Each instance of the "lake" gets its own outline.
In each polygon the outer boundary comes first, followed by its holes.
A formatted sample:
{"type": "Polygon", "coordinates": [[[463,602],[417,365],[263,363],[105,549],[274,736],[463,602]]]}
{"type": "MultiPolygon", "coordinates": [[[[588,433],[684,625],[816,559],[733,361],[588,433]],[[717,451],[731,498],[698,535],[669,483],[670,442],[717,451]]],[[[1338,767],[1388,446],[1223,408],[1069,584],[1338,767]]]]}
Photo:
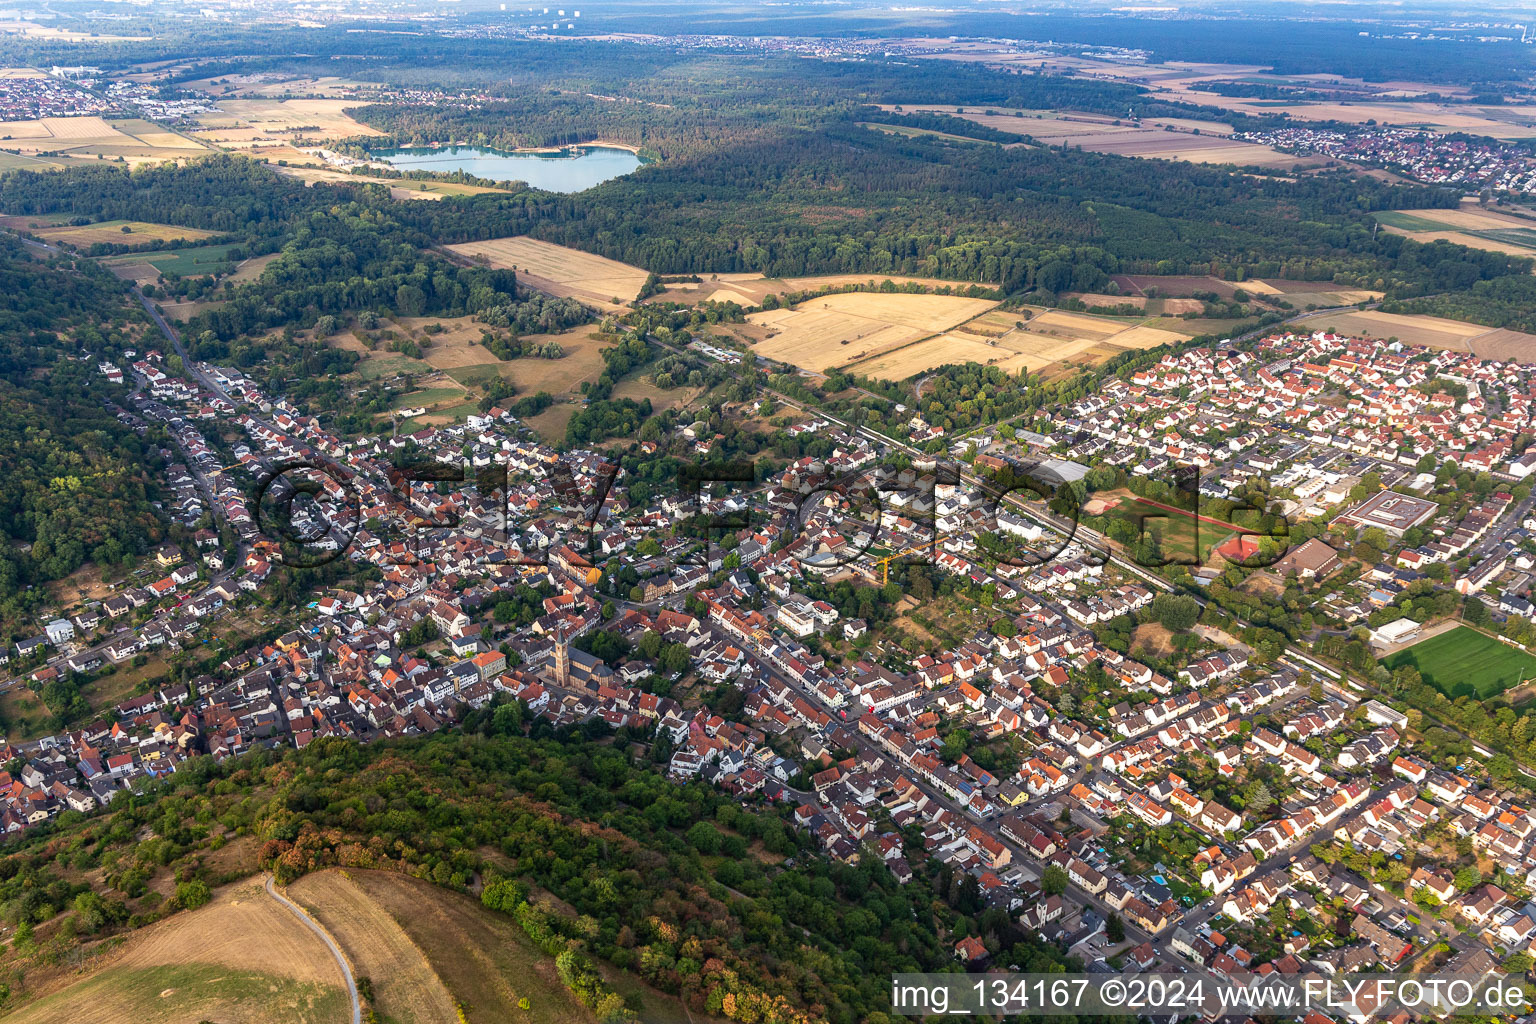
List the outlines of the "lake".
{"type": "Polygon", "coordinates": [[[411,148],[377,151],[369,154],[403,171],[420,170],[436,172],[462,171],[480,178],[498,181],[521,180],[536,188],[563,193],[579,192],[634,170],[643,164],[637,156],[627,150],[601,146],[583,146],[548,152],[509,152],[474,146],[446,146],[431,148],[411,148]]]}

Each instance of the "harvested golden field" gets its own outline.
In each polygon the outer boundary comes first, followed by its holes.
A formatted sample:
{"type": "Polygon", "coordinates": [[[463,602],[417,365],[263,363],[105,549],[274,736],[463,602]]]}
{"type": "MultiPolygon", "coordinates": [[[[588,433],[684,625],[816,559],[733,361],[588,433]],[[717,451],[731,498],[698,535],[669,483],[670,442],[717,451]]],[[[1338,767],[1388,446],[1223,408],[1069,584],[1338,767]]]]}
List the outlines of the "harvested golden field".
{"type": "Polygon", "coordinates": [[[756,346],[757,355],[818,371],[867,360],[940,333],[994,308],[995,301],[923,294],[841,293],[815,298],[792,308],[751,313],[748,320],[769,329],[769,335],[756,346]]]}
{"type": "Polygon", "coordinates": [[[1308,326],[1354,336],[1380,338],[1395,337],[1403,343],[1471,353],[1484,358],[1536,362],[1536,336],[1517,331],[1416,314],[1392,314],[1375,311],[1360,311],[1319,317],[1307,322],[1308,326]]]}
{"type": "Polygon", "coordinates": [[[665,389],[656,385],[651,377],[629,377],[617,384],[613,391],[613,398],[618,399],[628,398],[637,401],[648,400],[652,403],[653,411],[660,412],[675,408],[688,406],[705,391],[701,388],[677,387],[665,389]]]}
{"type": "Polygon", "coordinates": [[[265,269],[267,265],[277,258],[278,253],[270,253],[260,256],[252,257],[241,262],[227,279],[230,283],[239,284],[257,280],[265,269]]]}
{"type": "Polygon", "coordinates": [[[24,155],[34,155],[42,152],[87,159],[123,157],[126,162],[134,163],[196,156],[209,151],[199,142],[144,120],[126,119],[110,122],[95,116],[78,117],[48,117],[30,120],[0,122],[0,145],[24,155]]]}
{"type": "Polygon", "coordinates": [[[342,974],[324,943],[302,921],[264,892],[260,878],[225,887],[206,907],[172,916],[129,936],[121,946],[86,961],[89,973],[83,978],[74,970],[40,971],[28,975],[22,998],[34,998],[6,1018],[24,1024],[118,1024],[129,1020],[145,1024],[184,1024],[201,1020],[338,1024],[346,1018],[348,1006],[342,974]]]}
{"type": "MultiPolygon", "coordinates": [[[[1078,146],[1086,150],[1134,157],[1172,159],[1203,163],[1226,163],[1262,166],[1293,166],[1298,158],[1260,145],[1226,140],[1233,127],[1223,122],[1178,118],[1150,119],[1140,124],[1095,114],[933,105],[919,105],[900,108],[905,111],[933,112],[959,117],[996,130],[1027,136],[1043,144],[1078,146]]],[[[882,109],[895,110],[890,104],[882,109]]]]}
{"type": "Polygon", "coordinates": [[[386,185],[395,199],[438,200],[446,196],[502,193],[506,190],[445,181],[414,181],[358,175],[321,166],[319,158],[285,143],[268,143],[260,146],[259,152],[253,153],[253,158],[264,160],[277,173],[296,178],[310,185],[320,182],[339,182],[350,183],[367,182],[386,185]],[[289,161],[286,166],[276,166],[279,160],[289,161]]]}
{"type": "Polygon", "coordinates": [[[1005,372],[1042,372],[1051,375],[1068,372],[1071,366],[1096,365],[1128,349],[1141,349],[1179,342],[1193,335],[1185,331],[1151,326],[1143,319],[1115,319],[1055,310],[1035,311],[1028,321],[1017,311],[995,310],[962,324],[939,336],[900,347],[844,367],[855,374],[898,381],[941,365],[968,361],[997,367],[1005,372]]]}
{"type": "Polygon", "coordinates": [[[0,20],[0,35],[15,35],[53,42],[80,43],[84,42],[99,43],[142,42],[150,40],[151,36],[126,36],[95,33],[42,25],[35,22],[24,20],[0,20]]]}
{"type": "Polygon", "coordinates": [[[198,240],[213,237],[213,232],[178,226],[135,221],[114,220],[83,226],[51,226],[32,229],[32,233],[48,241],[67,243],[78,246],[86,246],[97,243],[133,245],[149,242],[165,242],[187,240],[198,240]]]}
{"type": "Polygon", "coordinates": [[[1039,313],[1024,323],[1022,330],[1027,332],[1077,340],[1103,340],[1125,329],[1127,324],[1121,321],[1084,314],[1053,310],[1039,313]]]}
{"type": "Polygon", "coordinates": [[[355,976],[371,979],[379,1015],[398,1024],[456,1024],[454,999],[411,937],[380,905],[352,881],[349,873],[334,870],[308,875],[289,888],[287,895],[310,913],[326,929],[346,957],[355,976]]]}
{"type": "Polygon", "coordinates": [[[1262,101],[1228,97],[1196,88],[1177,87],[1159,91],[1157,98],[1264,116],[1287,114],[1294,120],[1337,121],[1352,124],[1362,124],[1371,121],[1381,124],[1421,128],[1446,133],[1465,133],[1509,140],[1536,137],[1536,125],[1531,119],[1536,110],[1530,106],[1484,107],[1474,105],[1431,102],[1299,102],[1283,105],[1262,101]]]}
{"type": "Polygon", "coordinates": [[[349,98],[353,104],[367,101],[353,98],[358,92],[381,88],[379,84],[332,76],[308,77],[288,77],[273,72],[247,75],[231,74],[188,81],[182,84],[182,88],[214,95],[257,97],[302,96],[314,98],[349,98]]]}
{"type": "Polygon", "coordinates": [[[895,285],[913,285],[932,290],[949,289],[959,291],[969,287],[969,283],[941,279],[895,275],[832,275],[784,278],[769,278],[755,273],[712,274],[697,282],[677,282],[669,284],[654,300],[692,305],[705,301],[732,301],[744,306],[759,306],[768,295],[777,295],[853,285],[875,289],[888,280],[895,285]]]}
{"type": "Polygon", "coordinates": [[[1289,168],[1308,162],[1295,156],[1256,144],[1229,140],[1219,136],[1148,129],[1138,129],[1091,136],[1083,139],[1069,138],[1068,143],[1089,151],[1132,157],[1177,160],[1196,163],[1289,168]]]}
{"type": "Polygon", "coordinates": [[[603,257],[523,236],[516,236],[445,246],[449,250],[493,267],[517,270],[520,278],[530,286],[550,294],[573,297],[606,308],[634,300],[648,276],[646,271],[603,257]]]}
{"type": "Polygon", "coordinates": [[[191,961],[246,969],[302,981],[339,985],[343,982],[338,968],[321,940],[289,911],[264,891],[262,878],[255,878],[227,887],[206,907],[168,919],[165,927],[155,926],[128,943],[117,965],[135,967],[177,964],[191,961]],[[260,944],[252,943],[251,936],[262,936],[260,944]]]}
{"type": "Polygon", "coordinates": [[[1458,209],[1420,209],[1384,212],[1377,215],[1377,220],[1387,231],[1423,242],[1443,240],[1483,250],[1523,256],[1536,255],[1536,220],[1483,207],[1475,201],[1464,202],[1458,209]]]}
{"type": "Polygon", "coordinates": [[[1475,249],[1511,255],[1528,257],[1536,255],[1536,245],[1525,245],[1465,232],[1451,230],[1435,231],[1409,232],[1387,227],[1387,231],[1405,236],[1420,242],[1445,241],[1475,249]]]}
{"type": "Polygon", "coordinates": [[[593,1017],[559,981],[552,960],[533,946],[513,919],[485,909],[476,899],[402,875],[372,871],[353,871],[352,883],[422,952],[433,972],[454,998],[469,1006],[471,1021],[527,1021],[531,1024],[588,1024],[593,1017]],[[519,1010],[516,1002],[526,996],[532,1004],[529,1011],[519,1010]]]}
{"type": "Polygon", "coordinates": [[[1536,228],[1536,221],[1501,212],[1496,209],[1485,209],[1474,201],[1455,209],[1443,209],[1437,208],[1394,211],[1406,216],[1434,222],[1444,227],[1471,230],[1528,229],[1536,228]]]}
{"type": "MultiPolygon", "coordinates": [[[[364,136],[373,137],[382,134],[349,116],[343,111],[357,105],[357,101],[334,99],[219,98],[219,109],[196,115],[200,128],[191,133],[203,142],[229,149],[246,150],[288,146],[298,140],[322,140],[364,136]]],[[[301,154],[300,159],[314,159],[301,154]]]]}

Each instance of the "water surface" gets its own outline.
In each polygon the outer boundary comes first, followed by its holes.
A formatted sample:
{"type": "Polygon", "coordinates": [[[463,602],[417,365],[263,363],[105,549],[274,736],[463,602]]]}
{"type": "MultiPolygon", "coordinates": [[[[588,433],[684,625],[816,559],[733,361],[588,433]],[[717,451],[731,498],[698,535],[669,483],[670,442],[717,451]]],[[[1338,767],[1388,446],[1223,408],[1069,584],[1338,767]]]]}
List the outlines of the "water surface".
{"type": "Polygon", "coordinates": [[[370,155],[403,171],[420,170],[439,172],[463,171],[480,178],[498,181],[521,180],[534,187],[560,193],[579,192],[637,169],[643,162],[630,151],[606,146],[584,146],[546,152],[510,152],[475,146],[443,146],[374,151],[370,155]]]}

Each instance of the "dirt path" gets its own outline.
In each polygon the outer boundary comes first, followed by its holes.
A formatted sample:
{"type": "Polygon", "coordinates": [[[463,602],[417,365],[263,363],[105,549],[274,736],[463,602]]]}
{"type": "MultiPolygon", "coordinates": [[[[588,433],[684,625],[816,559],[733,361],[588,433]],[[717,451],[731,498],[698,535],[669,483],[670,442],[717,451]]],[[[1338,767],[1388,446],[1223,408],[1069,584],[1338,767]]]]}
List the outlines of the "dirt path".
{"type": "Polygon", "coordinates": [[[351,1005],[351,1024],[361,1024],[361,1008],[355,979],[350,968],[338,947],[326,931],[299,906],[275,891],[273,877],[269,875],[265,883],[266,892],[274,899],[286,907],[326,944],[343,974],[346,984],[351,1005]]]}

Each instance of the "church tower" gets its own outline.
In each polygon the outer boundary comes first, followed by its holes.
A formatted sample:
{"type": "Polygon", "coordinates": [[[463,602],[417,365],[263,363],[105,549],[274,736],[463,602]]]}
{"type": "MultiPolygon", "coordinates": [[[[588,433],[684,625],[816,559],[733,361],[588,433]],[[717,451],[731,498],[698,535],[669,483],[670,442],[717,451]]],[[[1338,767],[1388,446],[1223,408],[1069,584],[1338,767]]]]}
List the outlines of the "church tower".
{"type": "Polygon", "coordinates": [[[570,665],[569,650],[569,642],[566,636],[565,625],[563,622],[558,628],[554,648],[553,672],[554,681],[560,686],[567,686],[569,682],[570,665]]]}

